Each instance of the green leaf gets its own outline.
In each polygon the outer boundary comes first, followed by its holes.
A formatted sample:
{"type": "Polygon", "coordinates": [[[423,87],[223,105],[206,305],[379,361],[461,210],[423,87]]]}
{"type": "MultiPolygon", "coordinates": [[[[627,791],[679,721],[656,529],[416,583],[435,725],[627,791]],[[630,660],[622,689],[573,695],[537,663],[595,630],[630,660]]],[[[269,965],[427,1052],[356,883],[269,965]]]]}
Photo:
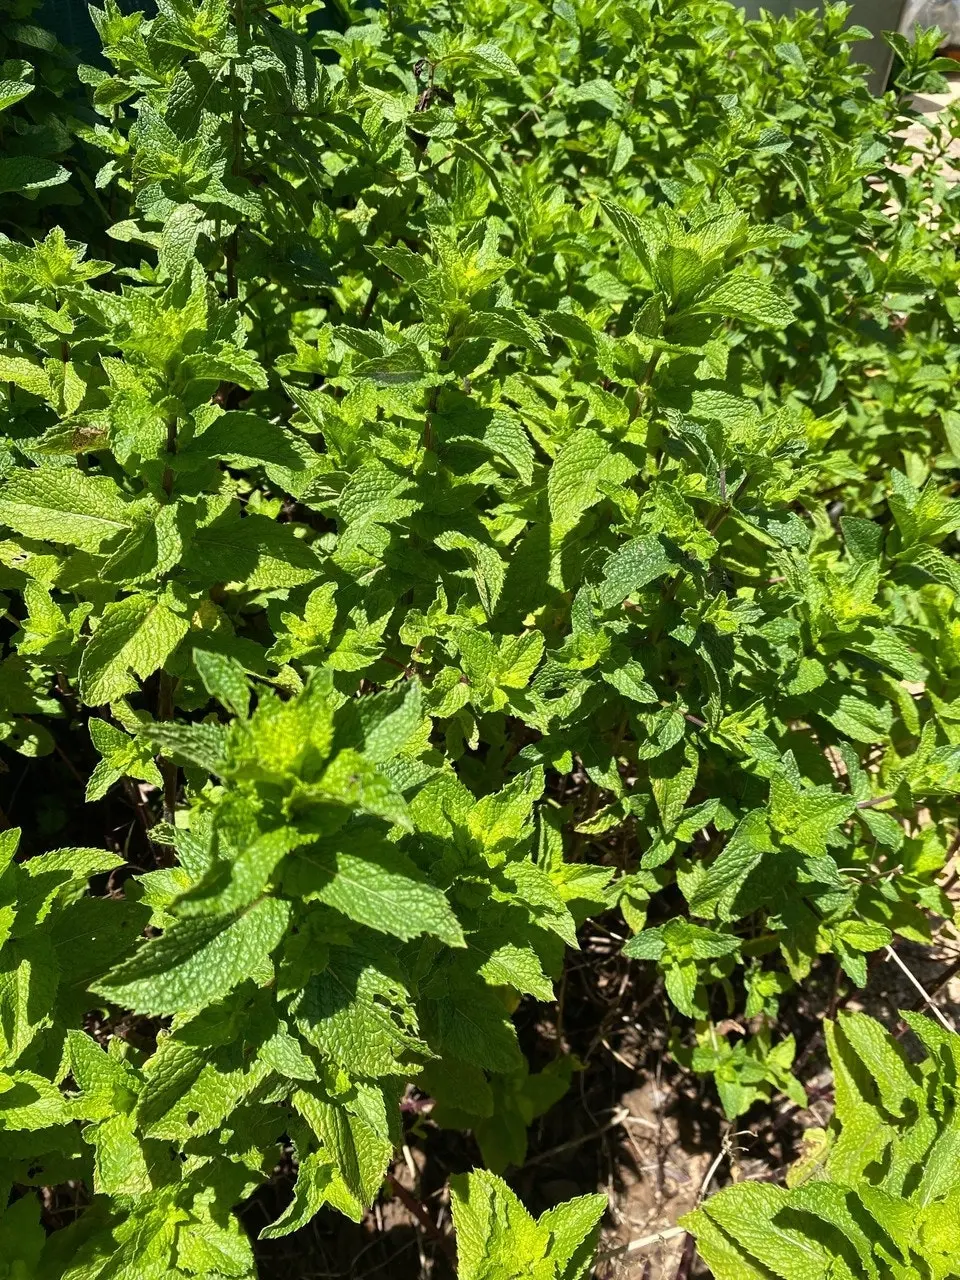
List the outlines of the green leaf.
{"type": "Polygon", "coordinates": [[[83,700],[90,706],[105,705],[139,689],[138,678],[142,681],[164,665],[188,631],[187,621],[176,614],[165,604],[146,595],[136,595],[108,605],[84,651],[80,666],[80,689],[83,700]]]}
{"type": "Polygon", "coordinates": [[[535,1221],[504,1181],[484,1169],[451,1178],[451,1199],[457,1243],[459,1280],[514,1280],[533,1275],[565,1280],[581,1280],[591,1268],[600,1219],[607,1205],[603,1195],[582,1196],[555,1206],[535,1221]]]}
{"type": "Polygon", "coordinates": [[[671,569],[674,563],[658,537],[641,537],[623,544],[603,564],[603,581],[599,589],[600,603],[607,608],[619,603],[645,587],[671,569]]]}
{"type": "Polygon", "coordinates": [[[0,520],[19,533],[34,539],[63,543],[88,551],[97,551],[107,539],[130,530],[138,513],[138,507],[125,498],[110,477],[89,475],[71,468],[40,467],[17,470],[0,491],[0,520]]]}
{"type": "Polygon", "coordinates": [[[335,1062],[365,1077],[404,1074],[411,1059],[427,1049],[419,1037],[417,1019],[407,991],[386,956],[372,950],[335,948],[324,971],[312,978],[294,1002],[295,1022],[303,1037],[335,1062]]]}
{"type": "Polygon", "coordinates": [[[558,1280],[582,1280],[590,1271],[599,1232],[600,1221],[607,1208],[607,1197],[601,1194],[579,1196],[560,1204],[541,1215],[538,1226],[549,1229],[552,1238],[549,1256],[554,1263],[558,1280]]]}
{"type": "Polygon", "coordinates": [[[0,78],[0,112],[5,110],[31,93],[34,87],[30,80],[32,68],[28,62],[23,61],[19,62],[8,61],[3,64],[2,71],[3,78],[0,78]]]}
{"type": "Polygon", "coordinates": [[[494,1276],[517,1277],[533,1273],[533,1268],[545,1258],[550,1242],[550,1229],[538,1226],[512,1191],[496,1176],[482,1169],[451,1178],[451,1202],[457,1241],[458,1273],[460,1280],[490,1280],[494,1276]]]}
{"type": "Polygon", "coordinates": [[[297,1090],[293,1097],[293,1103],[322,1143],[324,1153],[331,1161],[335,1175],[327,1191],[328,1200],[348,1216],[358,1223],[370,1207],[381,1185],[393,1148],[392,1140],[378,1129],[384,1097],[375,1087],[358,1085],[356,1098],[345,1104],[338,1100],[329,1100],[317,1090],[309,1087],[297,1090]]]}
{"type": "Polygon", "coordinates": [[[0,1130],[9,1132],[24,1131],[30,1132],[70,1123],[73,1118],[73,1113],[69,1102],[56,1085],[44,1076],[32,1071],[15,1071],[5,1076],[0,1075],[0,1082],[5,1086],[0,1093],[0,1130]]]}
{"type": "Polygon", "coordinates": [[[792,322],[795,314],[783,294],[767,281],[740,274],[734,274],[722,280],[714,289],[703,295],[688,309],[689,313],[714,315],[740,319],[769,328],[784,328],[792,322]]]}
{"type": "Polygon", "coordinates": [[[194,649],[193,654],[194,663],[208,693],[237,716],[244,717],[248,714],[250,703],[250,685],[243,667],[235,658],[212,651],[194,649]]]}
{"type": "Polygon", "coordinates": [[[224,917],[195,917],[176,921],[159,939],[144,943],[136,953],[93,986],[99,995],[141,1012],[162,1015],[201,1009],[222,997],[247,977],[263,975],[270,970],[269,957],[283,936],[289,920],[290,904],[267,896],[240,912],[224,917]]]}
{"type": "Polygon", "coordinates": [[[744,1248],[750,1257],[788,1280],[809,1280],[826,1275],[829,1258],[826,1248],[814,1238],[807,1236],[795,1226],[779,1226],[774,1219],[788,1204],[788,1193],[781,1188],[746,1182],[729,1190],[737,1193],[720,1192],[708,1201],[704,1211],[712,1221],[744,1248]]]}
{"type": "Polygon", "coordinates": [[[0,192],[10,192],[29,193],[65,183],[70,180],[70,173],[64,166],[45,158],[29,156],[0,158],[0,192]]]}
{"type": "Polygon", "coordinates": [[[470,51],[471,56],[482,63],[486,67],[500,74],[510,76],[519,76],[520,72],[513,60],[498,46],[491,42],[482,42],[472,47],[470,51]]]}
{"type": "Polygon", "coordinates": [[[327,1201],[335,1170],[325,1152],[313,1152],[304,1156],[299,1162],[293,1200],[279,1217],[260,1231],[258,1239],[273,1239],[283,1237],[307,1225],[327,1201]]]}
{"type": "Polygon", "coordinates": [[[597,433],[582,427],[571,438],[558,455],[551,469],[548,484],[549,507],[556,535],[561,536],[573,528],[582,514],[602,497],[601,481],[614,485],[623,482],[633,474],[634,468],[625,456],[613,452],[610,445],[597,433]]]}
{"type": "Polygon", "coordinates": [[[231,508],[211,525],[198,531],[183,558],[183,566],[192,578],[204,583],[226,582],[239,584],[248,591],[282,587],[292,587],[312,581],[320,574],[321,562],[315,551],[296,535],[290,525],[282,525],[261,515],[249,515],[242,518],[231,508]]]}
{"type": "MultiPolygon", "coordinates": [[[[480,973],[491,985],[512,986],[519,992],[532,995],[540,1000],[549,1001],[555,997],[553,984],[544,973],[540,958],[532,948],[519,946],[514,943],[506,942],[493,947],[480,969],[480,973]]],[[[477,940],[471,938],[469,946],[477,946],[477,940]]]]}
{"type": "Polygon", "coordinates": [[[307,849],[298,851],[297,859],[308,863],[325,881],[315,892],[318,899],[361,924],[405,940],[424,934],[432,934],[453,947],[465,946],[462,930],[444,893],[419,875],[414,866],[402,852],[384,843],[372,848],[367,844],[355,852],[343,849],[328,853],[307,849]]]}
{"type": "Polygon", "coordinates": [[[313,451],[306,447],[291,433],[278,424],[268,421],[250,412],[226,411],[200,434],[195,437],[190,446],[179,454],[178,463],[195,458],[203,463],[212,457],[223,458],[242,466],[255,466],[259,464],[271,464],[294,472],[306,470],[313,451]]]}
{"type": "MultiPolygon", "coordinates": [[[[53,392],[49,376],[44,367],[20,356],[12,356],[0,353],[0,379],[8,382],[32,395],[45,399],[52,398],[53,392]]],[[[0,159],[0,182],[2,182],[2,171],[3,161],[0,159]]]]}

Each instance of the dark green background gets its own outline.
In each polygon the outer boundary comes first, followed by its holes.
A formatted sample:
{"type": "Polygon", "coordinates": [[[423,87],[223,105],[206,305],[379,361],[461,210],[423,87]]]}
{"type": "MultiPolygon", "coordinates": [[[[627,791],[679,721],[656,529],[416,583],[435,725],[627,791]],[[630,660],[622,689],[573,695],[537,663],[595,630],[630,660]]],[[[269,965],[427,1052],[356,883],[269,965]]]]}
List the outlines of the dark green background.
{"type": "MultiPolygon", "coordinates": [[[[76,51],[85,62],[102,62],[99,39],[89,15],[87,0],[43,0],[35,16],[35,22],[55,33],[60,42],[76,51]]],[[[123,12],[130,13],[138,10],[152,16],[156,10],[155,0],[118,0],[118,6],[123,12]]]]}
{"type": "MultiPolygon", "coordinates": [[[[42,0],[33,20],[56,34],[61,43],[78,53],[82,61],[106,65],[100,50],[100,41],[89,15],[88,0],[42,0]]],[[[335,0],[330,0],[309,21],[310,30],[332,27],[342,29],[347,25],[347,19],[335,0]]],[[[118,7],[125,13],[140,11],[151,17],[156,13],[156,0],[118,0],[118,7]]],[[[364,7],[379,8],[378,0],[364,7]]],[[[0,21],[2,21],[3,4],[0,0],[0,21]]]]}

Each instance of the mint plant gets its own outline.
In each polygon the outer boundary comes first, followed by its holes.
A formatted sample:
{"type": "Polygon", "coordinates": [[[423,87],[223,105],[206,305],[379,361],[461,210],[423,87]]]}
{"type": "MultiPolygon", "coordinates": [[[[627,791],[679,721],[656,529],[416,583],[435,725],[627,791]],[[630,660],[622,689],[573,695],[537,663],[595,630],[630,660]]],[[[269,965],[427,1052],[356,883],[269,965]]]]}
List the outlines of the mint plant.
{"type": "Polygon", "coordinates": [[[482,1169],[458,1178],[453,1189],[453,1213],[458,1243],[459,1280],[487,1280],[531,1276],[562,1280],[579,1280],[590,1273],[599,1218],[605,1209],[604,1195],[581,1196],[551,1209],[535,1221],[505,1184],[482,1169]]]}
{"type": "Polygon", "coordinates": [[[0,161],[0,197],[5,219],[15,218],[21,223],[28,215],[22,200],[45,202],[50,199],[50,188],[56,188],[56,199],[70,204],[77,200],[76,194],[64,193],[63,186],[71,176],[64,162],[79,121],[63,110],[59,97],[74,87],[77,73],[76,61],[48,30],[34,22],[37,4],[30,0],[20,0],[5,7],[4,29],[0,38],[0,126],[3,130],[4,154],[0,161]]]}
{"type": "Polygon", "coordinates": [[[311,6],[162,0],[152,19],[107,1],[91,10],[106,61],[79,69],[57,179],[84,210],[35,201],[27,232],[0,239],[1,575],[6,625],[0,668],[0,741],[8,752],[70,760],[94,806],[122,790],[148,834],[139,861],[82,844],[17,860],[8,832],[0,1008],[12,1232],[38,1276],[254,1275],[254,1251],[232,1212],[288,1157],[297,1169],[293,1200],[261,1234],[287,1235],[328,1205],[359,1222],[382,1191],[411,1089],[431,1098],[434,1124],[471,1131],[487,1168],[452,1186],[463,1276],[583,1276],[601,1203],[589,1197],[533,1220],[495,1176],[525,1161],[528,1125],[562,1096],[578,1065],[569,1054],[537,1070],[523,1055],[511,1016],[521,1000],[549,1002],[586,918],[618,910],[631,936],[623,951],[664,988],[678,1062],[712,1076],[729,1119],[781,1094],[805,1102],[783,1003],[823,965],[862,987],[870,956],[902,939],[924,944],[955,911],[941,883],[958,823],[955,435],[954,191],[941,172],[957,119],[941,116],[920,151],[904,137],[912,94],[941,86],[936,34],[901,43],[895,88],[874,99],[850,59],[844,7],[751,23],[722,0],[625,6],[404,6],[324,27],[311,6]],[[70,1181],[87,1189],[77,1220],[41,1239],[32,1189],[70,1181]]]}
{"type": "Polygon", "coordinates": [[[803,1155],[790,1170],[786,1188],[745,1181],[717,1193],[684,1219],[717,1280],[740,1280],[796,1274],[855,1277],[928,1275],[948,1280],[957,1274],[956,1177],[943,1155],[955,1140],[955,1090],[958,1038],[928,1017],[907,1012],[902,1015],[922,1047],[924,1057],[916,1063],[878,1022],[862,1013],[847,1014],[827,1024],[827,1041],[835,1079],[836,1109],[829,1128],[808,1130],[803,1155]]]}

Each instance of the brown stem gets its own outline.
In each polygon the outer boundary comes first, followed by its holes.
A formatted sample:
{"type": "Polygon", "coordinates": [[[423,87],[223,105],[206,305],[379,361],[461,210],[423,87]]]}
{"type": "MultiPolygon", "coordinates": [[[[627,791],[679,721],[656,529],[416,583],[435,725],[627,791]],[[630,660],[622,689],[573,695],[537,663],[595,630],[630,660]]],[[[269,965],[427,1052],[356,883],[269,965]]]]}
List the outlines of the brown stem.
{"type": "Polygon", "coordinates": [[[228,239],[225,255],[226,261],[226,293],[228,299],[236,299],[238,295],[236,269],[236,262],[238,254],[238,232],[236,228],[228,239]]]}
{"type": "Polygon", "coordinates": [[[164,757],[159,757],[161,773],[163,778],[163,821],[169,825],[173,825],[175,818],[179,771],[176,763],[164,757]]]}
{"type": "Polygon", "coordinates": [[[450,1252],[450,1242],[439,1229],[430,1216],[425,1207],[393,1174],[387,1174],[387,1181],[391,1191],[418,1222],[429,1236],[436,1241],[445,1251],[450,1252]]]}
{"type": "MultiPolygon", "coordinates": [[[[442,384],[437,383],[430,391],[426,408],[423,438],[423,445],[425,449],[432,450],[434,445],[432,426],[432,417],[437,408],[442,384]]],[[[449,345],[445,345],[440,355],[438,371],[449,357],[449,345]]]]}
{"type": "Polygon", "coordinates": [[[565,1054],[564,1023],[566,996],[567,968],[564,964],[559,983],[559,989],[556,1004],[557,1005],[555,1031],[555,1056],[559,1058],[565,1054]]]}
{"type": "Polygon", "coordinates": [[[145,833],[149,831],[150,824],[147,817],[145,802],[139,790],[131,778],[125,777],[123,781],[125,792],[145,833]]]}
{"type": "MultiPolygon", "coordinates": [[[[239,177],[242,172],[242,124],[239,87],[236,69],[236,59],[230,66],[230,87],[233,106],[231,124],[233,154],[231,168],[232,176],[239,177]]],[[[226,290],[228,299],[235,299],[238,295],[236,269],[239,229],[235,227],[228,239],[225,250],[226,290]]],[[[233,16],[237,32],[238,50],[245,44],[246,26],[243,0],[235,0],[233,16]]]]}
{"type": "Polygon", "coordinates": [[[689,1280],[696,1252],[695,1238],[688,1233],[686,1239],[674,1280],[689,1280]]]}
{"type": "MultiPolygon", "coordinates": [[[[168,420],[165,447],[166,454],[171,457],[177,453],[177,419],[175,415],[168,420]]],[[[162,481],[162,487],[168,498],[172,494],[174,482],[174,473],[172,467],[169,463],[164,470],[162,481]]]]}
{"type": "Polygon", "coordinates": [[[68,769],[82,786],[86,786],[86,780],[63,749],[58,743],[54,743],[54,751],[61,759],[68,769]]]}
{"type": "MultiPolygon", "coordinates": [[[[179,773],[179,769],[175,762],[160,755],[158,763],[163,780],[163,822],[173,825],[175,818],[179,773]]],[[[173,719],[174,707],[174,679],[168,672],[162,671],[160,675],[157,709],[157,720],[166,721],[173,719]]]]}
{"type": "MultiPolygon", "coordinates": [[[[60,357],[63,364],[68,363],[70,356],[70,343],[61,337],[60,345],[60,357]]],[[[58,291],[54,291],[54,301],[57,308],[61,306],[61,299],[58,291]]]]}
{"type": "Polygon", "coordinates": [[[62,698],[69,703],[74,714],[78,714],[80,710],[80,705],[77,693],[72,687],[66,675],[62,671],[57,671],[55,677],[57,688],[62,698]]]}
{"type": "Polygon", "coordinates": [[[894,796],[890,793],[873,798],[857,802],[856,808],[861,810],[874,808],[893,800],[894,796]]]}
{"type": "MultiPolygon", "coordinates": [[[[630,415],[631,421],[635,419],[642,409],[646,407],[651,397],[652,381],[663,352],[659,349],[655,349],[647,365],[642,382],[639,387],[635,405],[630,415]]],[[[648,468],[654,475],[660,471],[665,446],[661,427],[657,426],[651,437],[654,421],[652,416],[648,422],[647,453],[648,468]]]]}
{"type": "MultiPolygon", "coordinates": [[[[932,986],[927,989],[927,995],[931,998],[939,993],[960,971],[960,958],[951,963],[940,975],[932,986]]],[[[912,1011],[919,1012],[925,1008],[926,1003],[922,997],[917,999],[912,1007],[912,1011]]]]}
{"type": "MultiPolygon", "coordinates": [[[[746,473],[732,496],[706,526],[708,534],[715,535],[747,487],[750,475],[746,473]]],[[[684,576],[684,570],[680,569],[675,575],[668,585],[664,593],[662,604],[666,604],[673,599],[677,592],[684,576]]],[[[651,634],[650,643],[654,644],[660,641],[664,623],[651,634]]]]}

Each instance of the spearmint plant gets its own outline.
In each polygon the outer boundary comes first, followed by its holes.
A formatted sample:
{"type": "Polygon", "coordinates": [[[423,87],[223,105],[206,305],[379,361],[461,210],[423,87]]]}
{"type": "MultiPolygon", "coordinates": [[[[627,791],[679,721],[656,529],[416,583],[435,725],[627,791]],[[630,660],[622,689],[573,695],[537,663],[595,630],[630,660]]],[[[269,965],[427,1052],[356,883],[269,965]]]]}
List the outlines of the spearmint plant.
{"type": "Polygon", "coordinates": [[[929,1018],[907,1012],[902,1015],[922,1047],[922,1061],[914,1063],[895,1039],[864,1013],[847,1014],[826,1024],[830,1057],[836,1083],[836,1111],[828,1129],[808,1129],[802,1156],[788,1172],[787,1188],[744,1182],[722,1190],[684,1220],[718,1280],[749,1280],[774,1275],[912,1278],[919,1275],[949,1279],[957,1275],[956,1179],[947,1153],[955,1139],[955,1099],[958,1038],[929,1018]]]}
{"type": "Polygon", "coordinates": [[[51,33],[34,21],[35,2],[22,0],[4,6],[4,28],[0,38],[0,119],[4,148],[0,164],[0,203],[5,219],[15,219],[18,226],[31,217],[22,200],[45,203],[53,198],[68,205],[78,203],[78,193],[64,188],[71,175],[64,162],[78,124],[57,100],[65,91],[69,92],[76,84],[76,62],[51,33]]]}
{"type": "Polygon", "coordinates": [[[125,787],[149,832],[149,870],[85,843],[24,858],[5,833],[0,997],[3,1157],[18,1264],[42,1277],[253,1276],[253,1249],[232,1213],[288,1154],[298,1168],[293,1200],[262,1236],[291,1233],[328,1205],[359,1222],[377,1197],[401,1135],[400,1102],[410,1087],[432,1098],[435,1123],[473,1131],[486,1166],[451,1186],[463,1277],[580,1277],[588,1271],[603,1201],[588,1196],[533,1219],[497,1175],[526,1158],[526,1125],[565,1092],[575,1061],[531,1071],[511,1020],[521,998],[548,1002],[585,919],[618,909],[631,935],[624,952],[657,976],[675,1013],[674,1057],[713,1079],[730,1118],[782,1092],[804,1104],[780,1001],[824,961],[863,986],[869,956],[901,939],[924,943],[954,910],[940,883],[958,821],[957,501],[947,482],[954,464],[954,196],[941,171],[954,117],[931,126],[923,155],[903,138],[911,93],[940,87],[935,34],[901,44],[896,88],[875,100],[850,60],[844,7],[750,24],[729,4],[402,6],[324,26],[311,6],[161,0],[156,17],[93,7],[106,63],[77,72],[86,103],[65,133],[63,179],[94,225],[83,243],[65,205],[34,209],[37,231],[0,239],[1,573],[7,626],[0,670],[0,731],[5,750],[41,757],[89,737],[88,802],[125,787]],[[71,1226],[43,1235],[31,1187],[83,1184],[90,1202],[71,1226]]]}

